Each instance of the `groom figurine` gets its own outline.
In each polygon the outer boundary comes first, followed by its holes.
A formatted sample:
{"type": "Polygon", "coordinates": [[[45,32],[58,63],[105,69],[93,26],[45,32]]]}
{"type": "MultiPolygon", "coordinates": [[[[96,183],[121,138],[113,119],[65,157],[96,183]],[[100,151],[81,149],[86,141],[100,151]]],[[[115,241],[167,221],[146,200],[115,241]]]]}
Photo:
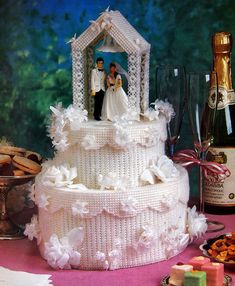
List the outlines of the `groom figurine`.
{"type": "Polygon", "coordinates": [[[105,78],[106,76],[103,67],[104,62],[103,58],[99,57],[96,61],[96,68],[93,69],[91,73],[91,95],[96,97],[95,98],[94,118],[94,119],[98,121],[102,120],[101,119],[101,114],[103,102],[105,91],[105,78]]]}

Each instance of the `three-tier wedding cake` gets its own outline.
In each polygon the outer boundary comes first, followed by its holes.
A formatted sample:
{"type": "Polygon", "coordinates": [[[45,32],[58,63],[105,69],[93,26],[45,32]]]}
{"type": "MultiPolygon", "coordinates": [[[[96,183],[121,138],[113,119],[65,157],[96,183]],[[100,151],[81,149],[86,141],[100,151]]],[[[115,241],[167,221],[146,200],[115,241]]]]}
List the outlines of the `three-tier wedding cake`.
{"type": "Polygon", "coordinates": [[[54,158],[44,163],[41,173],[37,176],[31,196],[37,204],[39,212],[26,227],[25,233],[32,239],[36,237],[42,255],[53,268],[68,269],[72,268],[87,269],[115,269],[142,265],[167,259],[181,252],[195,235],[190,225],[197,219],[196,213],[187,209],[189,194],[188,174],[184,168],[177,166],[165,155],[166,127],[174,113],[172,106],[168,102],[156,101],[151,109],[148,100],[149,57],[150,46],[119,12],[106,10],[81,36],[71,40],[73,69],[73,105],[65,109],[60,105],[51,108],[52,112],[50,134],[57,151],[54,158]],[[93,111],[93,99],[90,95],[90,76],[94,60],[94,48],[105,35],[109,35],[128,56],[128,113],[117,115],[113,121],[96,121],[88,118],[93,111]]]}

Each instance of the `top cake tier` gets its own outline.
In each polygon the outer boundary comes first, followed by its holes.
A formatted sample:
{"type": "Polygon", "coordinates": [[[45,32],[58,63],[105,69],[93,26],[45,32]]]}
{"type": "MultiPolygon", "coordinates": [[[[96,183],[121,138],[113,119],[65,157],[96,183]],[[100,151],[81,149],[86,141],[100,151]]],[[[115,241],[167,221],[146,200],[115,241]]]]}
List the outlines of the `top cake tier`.
{"type": "Polygon", "coordinates": [[[58,167],[64,164],[69,164],[71,168],[76,168],[77,176],[76,183],[84,184],[88,188],[99,188],[104,182],[116,180],[119,182],[125,180],[127,186],[132,187],[141,186],[147,183],[156,184],[155,174],[159,178],[159,168],[164,169],[163,173],[167,173],[167,177],[171,177],[174,167],[172,161],[165,156],[165,142],[167,138],[167,125],[170,121],[174,113],[172,106],[167,102],[157,100],[154,104],[154,108],[149,108],[145,113],[140,115],[132,111],[116,117],[114,122],[88,120],[87,112],[71,105],[65,109],[59,104],[56,108],[51,107],[52,112],[51,121],[49,132],[53,144],[58,151],[52,163],[58,167]]]}

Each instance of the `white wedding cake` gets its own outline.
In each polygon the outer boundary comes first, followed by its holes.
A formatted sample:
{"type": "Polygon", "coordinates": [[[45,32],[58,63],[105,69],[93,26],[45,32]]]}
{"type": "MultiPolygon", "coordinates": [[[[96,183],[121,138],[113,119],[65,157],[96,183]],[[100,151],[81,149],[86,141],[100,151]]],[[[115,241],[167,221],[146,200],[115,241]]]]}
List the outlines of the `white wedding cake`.
{"type": "Polygon", "coordinates": [[[38,216],[33,217],[31,223],[26,226],[25,234],[31,239],[36,238],[42,255],[53,268],[60,269],[78,268],[83,269],[116,269],[143,265],[167,259],[181,252],[194,237],[200,234],[201,228],[197,226],[206,222],[194,211],[187,208],[189,196],[189,185],[187,172],[183,167],[177,166],[165,155],[166,127],[174,113],[172,106],[168,102],[156,101],[153,108],[148,109],[148,90],[149,54],[150,46],[136,31],[118,11],[107,10],[78,38],[71,39],[73,64],[73,105],[64,110],[61,105],[51,107],[52,113],[50,135],[57,151],[53,160],[49,160],[43,164],[42,171],[36,178],[31,196],[38,206],[38,216]],[[89,76],[93,63],[93,48],[104,32],[109,34],[128,55],[128,72],[129,76],[128,89],[129,112],[116,117],[114,121],[97,121],[87,118],[93,107],[89,94],[89,76]]]}

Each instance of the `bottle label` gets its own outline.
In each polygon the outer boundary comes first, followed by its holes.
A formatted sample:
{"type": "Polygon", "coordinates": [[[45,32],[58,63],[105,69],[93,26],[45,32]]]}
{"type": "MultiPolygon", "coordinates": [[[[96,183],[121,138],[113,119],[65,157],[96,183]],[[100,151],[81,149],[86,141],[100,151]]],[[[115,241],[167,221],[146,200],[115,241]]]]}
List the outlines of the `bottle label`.
{"type": "Polygon", "coordinates": [[[208,180],[204,177],[204,191],[203,189],[204,202],[207,204],[226,207],[227,206],[231,207],[235,205],[235,148],[230,147],[226,148],[227,147],[215,148],[214,147],[209,149],[207,157],[207,160],[223,164],[229,169],[231,173],[230,177],[226,178],[223,182],[216,182],[212,177],[208,180]]]}
{"type": "MultiPolygon", "coordinates": [[[[218,102],[217,109],[220,110],[225,108],[226,106],[235,104],[235,95],[234,90],[227,90],[223,87],[219,87],[218,94],[218,102]]],[[[210,90],[208,102],[209,107],[212,109],[216,108],[216,88],[214,87],[213,86],[210,90]]]]}

